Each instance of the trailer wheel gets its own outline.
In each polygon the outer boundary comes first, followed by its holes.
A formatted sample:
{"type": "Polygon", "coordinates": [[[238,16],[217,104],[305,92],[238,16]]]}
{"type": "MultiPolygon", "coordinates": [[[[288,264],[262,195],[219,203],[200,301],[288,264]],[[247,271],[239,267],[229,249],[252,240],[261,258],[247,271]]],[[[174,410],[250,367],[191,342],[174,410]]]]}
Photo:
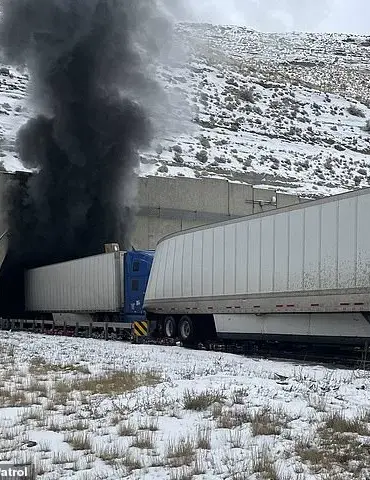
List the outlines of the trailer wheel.
{"type": "Polygon", "coordinates": [[[191,343],[195,338],[195,332],[193,322],[189,316],[182,316],[179,322],[179,328],[178,326],[180,339],[185,343],[191,343]]]}
{"type": "Polygon", "coordinates": [[[166,316],[164,320],[163,325],[164,336],[167,338],[175,338],[177,334],[176,329],[177,331],[177,327],[176,322],[173,316],[166,316]]]}

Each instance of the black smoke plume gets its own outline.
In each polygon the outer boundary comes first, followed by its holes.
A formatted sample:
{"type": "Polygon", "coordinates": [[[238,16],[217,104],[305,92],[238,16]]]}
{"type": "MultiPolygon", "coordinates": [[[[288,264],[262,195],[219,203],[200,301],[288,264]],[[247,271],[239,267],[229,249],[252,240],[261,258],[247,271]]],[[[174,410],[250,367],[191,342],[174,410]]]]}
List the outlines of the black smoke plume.
{"type": "Polygon", "coordinates": [[[143,52],[150,47],[157,51],[169,26],[151,0],[1,0],[0,46],[7,63],[27,67],[30,74],[32,98],[39,114],[27,122],[19,132],[17,140],[21,162],[26,167],[34,170],[34,174],[22,180],[8,192],[10,241],[7,259],[3,266],[0,284],[1,298],[9,301],[2,311],[21,310],[21,301],[23,269],[103,252],[104,243],[119,242],[121,247],[127,248],[134,215],[133,198],[135,169],[138,165],[138,149],[149,144],[152,132],[148,111],[139,99],[153,95],[156,86],[144,72],[143,52]],[[162,32],[157,42],[155,32],[162,32]]]}

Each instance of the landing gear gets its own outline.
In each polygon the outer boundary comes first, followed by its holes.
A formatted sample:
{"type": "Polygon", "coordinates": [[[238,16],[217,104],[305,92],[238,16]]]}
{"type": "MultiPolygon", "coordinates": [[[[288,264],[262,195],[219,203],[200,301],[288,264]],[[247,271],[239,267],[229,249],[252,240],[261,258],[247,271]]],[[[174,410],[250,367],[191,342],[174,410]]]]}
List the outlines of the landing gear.
{"type": "Polygon", "coordinates": [[[173,316],[166,316],[164,320],[163,325],[164,336],[167,338],[175,338],[177,335],[177,327],[176,322],[173,316]]]}

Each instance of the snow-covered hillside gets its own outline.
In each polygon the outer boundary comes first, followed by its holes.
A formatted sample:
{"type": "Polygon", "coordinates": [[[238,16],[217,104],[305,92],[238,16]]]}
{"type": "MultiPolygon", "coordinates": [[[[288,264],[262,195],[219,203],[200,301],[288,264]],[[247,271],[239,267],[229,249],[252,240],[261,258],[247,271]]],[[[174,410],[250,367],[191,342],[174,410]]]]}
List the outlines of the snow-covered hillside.
{"type": "MultiPolygon", "coordinates": [[[[258,185],[272,185],[280,190],[315,195],[336,193],[370,184],[370,117],[370,92],[368,78],[370,59],[370,38],[335,34],[269,34],[254,32],[242,27],[229,27],[193,24],[181,24],[177,26],[176,41],[186,55],[159,68],[159,76],[171,100],[177,99],[172,114],[179,120],[176,133],[162,135],[156,138],[151,149],[142,153],[140,175],[182,175],[195,177],[216,176],[258,185]]],[[[3,159],[7,169],[19,168],[14,148],[14,134],[22,119],[27,116],[27,106],[23,103],[27,80],[26,76],[11,70],[14,77],[0,72],[1,116],[0,128],[4,139],[1,146],[3,159]]]]}
{"type": "Polygon", "coordinates": [[[370,473],[370,422],[369,401],[370,377],[368,371],[331,369],[316,365],[300,365],[215,352],[195,351],[174,347],[129,344],[122,342],[52,336],[2,331],[0,335],[1,368],[0,377],[0,462],[34,463],[40,480],[68,479],[83,480],[196,480],[367,480],[370,473]]]}
{"type": "Polygon", "coordinates": [[[4,168],[9,171],[20,170],[24,170],[20,163],[15,143],[16,133],[21,126],[30,117],[30,112],[27,92],[28,82],[28,75],[23,72],[4,66],[0,66],[0,159],[4,168]]]}

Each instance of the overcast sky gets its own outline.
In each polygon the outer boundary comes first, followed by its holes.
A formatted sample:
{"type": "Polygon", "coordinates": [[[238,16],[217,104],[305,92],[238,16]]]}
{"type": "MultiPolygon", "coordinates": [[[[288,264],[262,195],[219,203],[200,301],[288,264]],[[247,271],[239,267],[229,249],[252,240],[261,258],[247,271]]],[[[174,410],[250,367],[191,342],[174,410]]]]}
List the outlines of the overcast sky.
{"type": "Polygon", "coordinates": [[[233,24],[244,25],[257,30],[282,32],[289,31],[338,32],[366,34],[370,34],[370,0],[188,0],[192,8],[192,19],[196,21],[224,24],[233,24]]]}

